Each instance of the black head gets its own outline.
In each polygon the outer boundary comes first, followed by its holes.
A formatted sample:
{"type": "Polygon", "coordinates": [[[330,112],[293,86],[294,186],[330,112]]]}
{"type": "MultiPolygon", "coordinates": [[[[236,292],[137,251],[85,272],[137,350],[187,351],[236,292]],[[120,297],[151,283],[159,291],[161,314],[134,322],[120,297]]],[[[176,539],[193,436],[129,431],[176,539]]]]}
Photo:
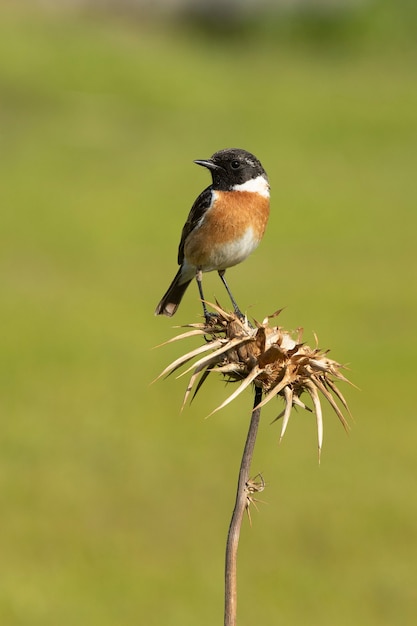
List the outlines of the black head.
{"type": "Polygon", "coordinates": [[[254,155],[245,150],[236,148],[217,151],[210,159],[204,160],[196,160],[195,163],[206,167],[211,171],[213,182],[213,187],[219,190],[226,191],[230,190],[251,180],[256,179],[261,176],[267,181],[267,175],[260,162],[254,155]]]}

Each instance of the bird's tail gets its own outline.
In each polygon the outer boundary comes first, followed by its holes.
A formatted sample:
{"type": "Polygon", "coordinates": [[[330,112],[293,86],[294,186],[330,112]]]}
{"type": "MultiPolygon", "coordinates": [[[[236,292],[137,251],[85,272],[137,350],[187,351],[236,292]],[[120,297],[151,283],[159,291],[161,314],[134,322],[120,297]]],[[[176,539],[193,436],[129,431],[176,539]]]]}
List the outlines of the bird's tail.
{"type": "Polygon", "coordinates": [[[171,317],[174,315],[181,301],[184,294],[192,279],[181,282],[182,267],[181,266],[171,284],[156,308],[155,315],[164,315],[171,317]]]}

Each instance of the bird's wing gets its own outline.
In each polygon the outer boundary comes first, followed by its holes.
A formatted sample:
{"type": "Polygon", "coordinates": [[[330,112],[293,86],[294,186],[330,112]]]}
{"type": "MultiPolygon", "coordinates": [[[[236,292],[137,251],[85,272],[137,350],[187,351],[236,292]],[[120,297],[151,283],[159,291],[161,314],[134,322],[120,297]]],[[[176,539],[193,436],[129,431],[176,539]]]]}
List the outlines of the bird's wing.
{"type": "Polygon", "coordinates": [[[178,251],[178,264],[182,265],[184,258],[184,250],[185,242],[189,234],[198,226],[200,221],[211,205],[213,196],[212,191],[212,186],[209,186],[197,197],[191,209],[186,222],[183,228],[178,251]]]}

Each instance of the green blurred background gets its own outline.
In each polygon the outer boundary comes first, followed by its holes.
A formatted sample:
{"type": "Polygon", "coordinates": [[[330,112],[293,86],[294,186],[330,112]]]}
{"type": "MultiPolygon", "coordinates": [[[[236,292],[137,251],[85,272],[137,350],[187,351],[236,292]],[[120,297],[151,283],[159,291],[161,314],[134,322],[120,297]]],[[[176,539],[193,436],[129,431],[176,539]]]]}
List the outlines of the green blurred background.
{"type": "MultiPolygon", "coordinates": [[[[239,554],[239,624],[414,625],[417,610],[416,387],[417,70],[416,15],[413,2],[379,2],[299,3],[229,16],[225,22],[216,12],[145,13],[133,4],[3,3],[0,9],[0,275],[1,279],[0,472],[0,624],[5,625],[150,625],[207,626],[222,623],[224,546],[251,402],[251,392],[208,420],[203,418],[231,392],[220,379],[209,381],[190,408],[179,414],[186,379],[150,382],[185,346],[155,347],[176,333],[171,326],[199,320],[200,308],[194,284],[174,320],[153,317],[154,307],[176,271],[176,253],[181,227],[196,195],[209,183],[208,173],[191,163],[223,147],[240,146],[256,153],[268,171],[272,189],[272,214],[264,241],[252,258],[227,273],[238,302],[258,319],[284,305],[280,321],[288,329],[304,326],[308,342],[316,331],[322,347],[350,368],[349,377],[362,389],[343,388],[356,420],[348,438],[329,407],[325,409],[325,438],[322,462],[318,467],[314,416],[299,412],[292,417],[283,443],[278,448],[279,424],[269,425],[282,406],[271,404],[264,410],[252,472],[262,471],[267,485],[251,528],[245,520],[239,554]]],[[[212,273],[205,281],[207,295],[227,304],[219,279],[212,273]]]]}

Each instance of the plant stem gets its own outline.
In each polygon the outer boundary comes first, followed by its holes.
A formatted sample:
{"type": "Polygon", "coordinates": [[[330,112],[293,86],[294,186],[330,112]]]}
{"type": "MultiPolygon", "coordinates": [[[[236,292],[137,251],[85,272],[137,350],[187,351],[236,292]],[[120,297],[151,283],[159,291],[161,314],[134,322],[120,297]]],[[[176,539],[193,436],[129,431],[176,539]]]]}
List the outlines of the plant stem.
{"type": "MultiPolygon", "coordinates": [[[[237,604],[237,555],[241,526],[243,517],[247,504],[247,485],[260,418],[261,408],[253,409],[251,417],[250,423],[240,467],[237,491],[235,504],[229,528],[226,547],[225,582],[225,603],[224,626],[236,626],[237,604]]],[[[255,386],[255,391],[254,408],[260,403],[262,398],[262,390],[255,386]]]]}

